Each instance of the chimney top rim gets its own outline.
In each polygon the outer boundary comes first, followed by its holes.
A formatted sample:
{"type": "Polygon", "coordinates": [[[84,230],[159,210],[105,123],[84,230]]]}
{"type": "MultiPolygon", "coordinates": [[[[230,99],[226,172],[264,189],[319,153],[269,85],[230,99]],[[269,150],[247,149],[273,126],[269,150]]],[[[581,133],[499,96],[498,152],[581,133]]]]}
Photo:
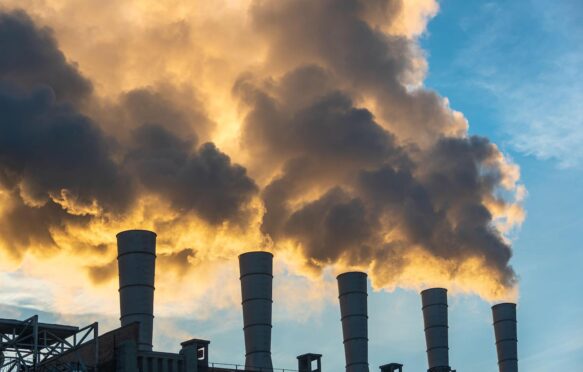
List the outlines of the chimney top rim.
{"type": "Polygon", "coordinates": [[[501,302],[503,303],[499,303],[492,306],[492,309],[500,307],[512,306],[515,307],[517,306],[517,304],[512,302],[501,302]]]}
{"type": "Polygon", "coordinates": [[[432,287],[434,288],[429,288],[425,289],[420,292],[422,294],[431,291],[441,290],[447,292],[448,292],[447,288],[439,287],[432,287]]]}
{"type": "Polygon", "coordinates": [[[347,275],[351,275],[358,274],[362,275],[366,277],[368,277],[368,274],[366,272],[360,271],[349,271],[341,273],[335,277],[338,279],[343,276],[347,275]]]}
{"type": "Polygon", "coordinates": [[[154,232],[150,230],[142,229],[129,229],[120,232],[116,234],[116,238],[118,238],[123,235],[130,233],[142,233],[151,234],[155,236],[153,237],[157,237],[157,234],[154,232]]]}
{"type": "Polygon", "coordinates": [[[272,257],[274,256],[273,253],[266,251],[262,251],[259,250],[255,251],[251,251],[245,252],[239,255],[238,257],[240,257],[252,254],[266,254],[271,256],[272,257]]]}

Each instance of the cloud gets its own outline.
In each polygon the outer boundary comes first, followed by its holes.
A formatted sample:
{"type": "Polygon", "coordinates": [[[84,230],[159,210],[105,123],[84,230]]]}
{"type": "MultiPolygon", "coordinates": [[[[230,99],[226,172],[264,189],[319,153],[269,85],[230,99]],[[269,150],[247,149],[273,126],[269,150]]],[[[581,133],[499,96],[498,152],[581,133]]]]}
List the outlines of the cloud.
{"type": "MultiPolygon", "coordinates": [[[[91,94],[91,84],[66,60],[50,30],[38,28],[24,12],[0,13],[0,41],[16,51],[0,55],[0,185],[6,198],[1,213],[3,242],[11,256],[20,257],[27,249],[44,253],[65,248],[58,242],[73,229],[89,228],[97,223],[119,225],[139,207],[141,198],[156,196],[169,203],[174,217],[191,214],[209,224],[220,224],[231,221],[242,225],[249,210],[246,206],[257,191],[254,181],[247,176],[245,168],[233,162],[211,142],[198,145],[199,132],[206,138],[213,125],[192,89],[162,85],[131,90],[112,100],[101,100],[91,94]],[[109,134],[114,119],[119,132],[109,134]]],[[[85,249],[95,255],[108,254],[108,250],[99,249],[105,242],[94,238],[83,241],[80,237],[74,245],[79,255],[85,249]]],[[[108,271],[98,266],[89,272],[97,282],[108,276],[108,271]]]]}
{"type": "Polygon", "coordinates": [[[2,114],[0,129],[0,186],[12,195],[2,215],[4,241],[11,244],[15,250],[32,246],[37,242],[49,247],[54,243],[50,231],[52,226],[61,226],[66,223],[84,224],[89,216],[101,214],[104,210],[120,212],[127,208],[131,191],[129,179],[124,175],[110,157],[111,146],[109,140],[91,120],[80,114],[69,104],[56,102],[52,89],[43,85],[27,93],[8,83],[0,82],[0,110],[2,114]]]}
{"type": "MultiPolygon", "coordinates": [[[[101,288],[112,283],[116,230],[139,227],[157,230],[162,274],[158,277],[162,310],[169,312],[189,310],[173,309],[176,279],[208,282],[210,287],[220,287],[236,254],[253,249],[272,249],[300,274],[319,281],[327,271],[359,268],[370,272],[375,288],[449,285],[493,299],[513,293],[515,282],[510,246],[496,221],[505,220],[509,228],[520,223],[520,206],[518,169],[488,139],[468,136],[466,118],[449,107],[447,99],[422,86],[427,64],[417,39],[438,7],[434,1],[403,2],[390,0],[256,1],[213,3],[213,11],[205,12],[205,3],[178,2],[175,8],[152,2],[106,2],[98,6],[70,1],[38,6],[20,2],[37,24],[49,24],[54,31],[37,27],[25,13],[6,12],[3,17],[18,25],[10,31],[28,35],[29,49],[46,56],[43,66],[17,79],[14,60],[1,77],[0,106],[5,118],[0,128],[13,145],[0,149],[2,192],[1,216],[9,240],[20,236],[12,231],[25,220],[39,221],[17,241],[20,250],[34,253],[36,266],[58,256],[81,262],[85,279],[101,288]],[[50,80],[64,71],[72,77],[50,80]]],[[[230,307],[235,286],[213,297],[213,306],[230,307]]],[[[210,294],[201,289],[190,293],[190,300],[210,294]]],[[[5,251],[15,248],[4,240],[5,251]]]]}
{"type": "MultiPolygon", "coordinates": [[[[254,25],[268,44],[270,71],[284,72],[263,80],[248,76],[238,82],[236,92],[250,108],[245,117],[243,139],[257,159],[269,153],[269,163],[262,162],[261,169],[269,168],[274,176],[262,192],[266,207],[262,228],[278,243],[290,240],[298,244],[309,266],[322,268],[331,263],[362,268],[390,265],[393,260],[420,272],[422,261],[407,259],[412,253],[421,251],[459,267],[445,279],[430,276],[403,283],[399,276],[373,270],[373,283],[381,287],[397,285],[414,286],[416,282],[445,285],[453,280],[472,288],[472,275],[456,275],[468,271],[468,262],[478,261],[494,279],[481,295],[494,298],[513,288],[516,281],[514,271],[509,265],[512,250],[494,224],[494,215],[487,205],[501,189],[514,190],[516,186],[515,170],[487,139],[467,136],[465,118],[448,108],[446,101],[433,92],[420,87],[408,88],[423,72],[423,66],[414,61],[423,57],[413,39],[380,31],[367,17],[368,5],[357,1],[323,2],[280,1],[275,3],[257,1],[252,9],[254,25]]],[[[498,199],[505,206],[515,205],[514,199],[498,199]]]]}
{"type": "MultiPolygon", "coordinates": [[[[434,92],[426,89],[407,89],[420,85],[426,69],[423,53],[415,40],[404,36],[389,34],[366,22],[367,1],[332,1],[328,0],[318,2],[302,1],[256,2],[251,10],[255,27],[269,45],[269,64],[275,66],[273,70],[289,69],[299,65],[311,64],[324,65],[339,81],[340,86],[350,90],[354,97],[372,100],[376,105],[376,112],[383,125],[402,141],[430,144],[442,135],[461,135],[467,130],[467,124],[463,116],[449,109],[445,100],[434,92]]],[[[398,12],[389,12],[385,22],[389,25],[397,19],[398,12]]],[[[384,1],[385,5],[402,2],[384,1]]]]}
{"type": "Polygon", "coordinates": [[[58,49],[56,39],[50,29],[37,27],[23,10],[9,13],[0,13],[0,47],[4,53],[0,61],[0,79],[15,82],[29,89],[41,85],[51,86],[58,100],[77,101],[90,94],[92,87],[91,83],[80,74],[75,65],[68,62],[62,52],[58,49]]]}
{"type": "MultiPolygon", "coordinates": [[[[491,298],[504,295],[505,291],[511,291],[516,281],[514,271],[509,265],[511,254],[510,246],[495,225],[493,212],[488,206],[492,200],[500,203],[495,212],[505,215],[510,206],[516,205],[514,199],[495,198],[499,190],[505,189],[511,192],[517,188],[516,168],[507,162],[497,148],[485,138],[473,136],[441,136],[432,146],[400,144],[392,133],[377,122],[373,113],[363,108],[356,107],[348,92],[338,90],[337,83],[324,67],[301,66],[279,78],[271,78],[265,81],[246,78],[237,83],[235,91],[250,108],[245,117],[243,139],[256,159],[270,158],[268,162],[261,161],[259,167],[276,175],[264,188],[262,194],[266,209],[261,230],[275,240],[276,247],[290,241],[298,245],[307,265],[318,270],[332,264],[364,268],[399,264],[420,270],[421,261],[405,259],[413,252],[424,251],[431,256],[447,261],[453,270],[447,278],[428,275],[417,279],[423,283],[445,285],[450,281],[459,280],[467,289],[478,276],[468,275],[467,262],[479,261],[482,268],[494,279],[488,287],[481,287],[482,295],[491,298]],[[317,88],[303,94],[310,81],[318,81],[317,88]]],[[[416,281],[402,282],[398,275],[373,270],[373,282],[380,287],[417,285],[416,281]]]]}
{"type": "Polygon", "coordinates": [[[3,115],[2,119],[1,134],[3,186],[10,188],[18,187],[22,198],[30,205],[42,205],[51,200],[58,203],[70,201],[64,192],[69,191],[73,193],[78,204],[90,206],[97,199],[106,207],[122,204],[127,195],[125,188],[125,182],[116,165],[110,158],[110,144],[108,139],[92,121],[75,110],[72,106],[55,102],[53,91],[50,87],[41,87],[27,93],[3,83],[0,87],[0,109],[3,115]]]}
{"type": "Polygon", "coordinates": [[[239,214],[257,190],[254,181],[247,176],[244,168],[231,162],[228,156],[218,150],[213,143],[204,143],[195,153],[191,151],[192,143],[179,139],[160,126],[152,125],[144,125],[134,131],[134,145],[127,155],[125,161],[128,167],[136,173],[141,184],[147,189],[170,201],[176,211],[192,211],[212,223],[220,223],[239,214]]]}

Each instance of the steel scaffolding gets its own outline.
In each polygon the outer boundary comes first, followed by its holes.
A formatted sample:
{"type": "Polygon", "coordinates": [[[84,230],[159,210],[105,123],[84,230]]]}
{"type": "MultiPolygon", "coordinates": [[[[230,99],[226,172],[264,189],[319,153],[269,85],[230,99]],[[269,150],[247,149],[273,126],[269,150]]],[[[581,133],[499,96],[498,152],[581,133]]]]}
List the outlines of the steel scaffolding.
{"type": "Polygon", "coordinates": [[[97,371],[98,357],[98,326],[97,322],[82,328],[73,326],[41,323],[38,322],[38,314],[24,320],[0,319],[0,372],[29,372],[52,371],[97,371]],[[79,345],[93,343],[93,349],[90,357],[78,353],[79,345]]]}

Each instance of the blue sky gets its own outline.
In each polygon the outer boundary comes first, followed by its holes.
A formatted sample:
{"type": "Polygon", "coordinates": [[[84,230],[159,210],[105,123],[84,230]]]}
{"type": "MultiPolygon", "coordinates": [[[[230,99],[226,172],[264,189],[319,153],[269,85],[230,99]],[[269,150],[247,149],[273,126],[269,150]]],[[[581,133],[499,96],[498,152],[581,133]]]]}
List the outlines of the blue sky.
{"type": "MultiPolygon", "coordinates": [[[[420,40],[427,55],[429,70],[424,84],[448,99],[452,108],[463,113],[470,123],[470,134],[487,136],[521,167],[521,180],[529,192],[524,204],[528,216],[521,228],[512,233],[514,252],[512,264],[519,276],[520,292],[518,312],[519,330],[519,364],[522,371],[556,370],[575,371],[583,364],[583,276],[581,269],[583,254],[579,237],[583,228],[583,216],[580,205],[583,196],[583,87],[583,2],[576,0],[561,0],[550,3],[541,0],[491,1],[461,1],[445,0],[440,2],[440,10],[420,40]]],[[[398,289],[393,293],[369,291],[370,371],[390,362],[404,363],[406,372],[427,370],[420,297],[416,292],[398,289]]],[[[295,369],[295,356],[307,352],[324,353],[323,366],[326,371],[338,371],[344,369],[344,360],[339,310],[336,302],[315,303],[314,308],[297,315],[286,309],[283,301],[276,301],[274,308],[273,351],[274,366],[295,369]]],[[[497,370],[490,304],[477,296],[450,296],[450,358],[452,366],[459,371],[484,372],[497,370]]],[[[168,318],[156,316],[155,349],[176,351],[184,338],[197,337],[211,339],[211,361],[242,364],[244,352],[241,312],[238,308],[218,310],[207,319],[199,320],[191,316],[168,318]]],[[[21,272],[2,273],[1,297],[5,303],[0,306],[2,317],[21,318],[37,313],[39,309],[51,309],[51,304],[28,293],[43,286],[42,280],[23,279],[21,272]]],[[[103,331],[117,327],[117,317],[100,314],[69,315],[41,312],[41,320],[49,322],[90,323],[97,318],[103,331]]],[[[303,280],[287,272],[276,278],[276,289],[283,287],[287,279],[303,280]]]]}

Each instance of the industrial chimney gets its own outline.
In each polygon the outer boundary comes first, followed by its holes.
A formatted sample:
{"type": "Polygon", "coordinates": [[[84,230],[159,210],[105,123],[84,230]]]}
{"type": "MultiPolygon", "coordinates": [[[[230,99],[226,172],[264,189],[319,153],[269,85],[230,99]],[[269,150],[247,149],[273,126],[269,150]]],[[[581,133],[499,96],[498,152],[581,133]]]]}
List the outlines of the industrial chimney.
{"type": "Polygon", "coordinates": [[[450,372],[448,349],[448,319],[447,290],[443,288],[432,288],[421,292],[424,323],[424,328],[426,340],[428,363],[429,367],[428,372],[450,372]]]}
{"type": "Polygon", "coordinates": [[[345,352],[346,372],[369,372],[368,357],[368,329],[367,324],[368,320],[367,311],[367,275],[362,272],[348,272],[339,275],[337,278],[338,284],[344,347],[345,352]]]}
{"type": "Polygon", "coordinates": [[[517,331],[516,308],[516,304],[512,303],[501,303],[492,307],[493,318],[499,369],[500,372],[518,372],[517,344],[517,331]]]}
{"type": "Polygon", "coordinates": [[[271,348],[272,310],[272,277],[273,255],[268,252],[249,252],[240,255],[239,260],[244,327],[245,347],[246,351],[245,366],[246,370],[272,371],[271,348]]]}
{"type": "Polygon", "coordinates": [[[154,285],[156,250],[156,234],[150,231],[142,230],[129,230],[117,233],[118,253],[119,285],[121,322],[122,326],[135,322],[139,322],[139,328],[138,351],[152,351],[154,285]]]}

